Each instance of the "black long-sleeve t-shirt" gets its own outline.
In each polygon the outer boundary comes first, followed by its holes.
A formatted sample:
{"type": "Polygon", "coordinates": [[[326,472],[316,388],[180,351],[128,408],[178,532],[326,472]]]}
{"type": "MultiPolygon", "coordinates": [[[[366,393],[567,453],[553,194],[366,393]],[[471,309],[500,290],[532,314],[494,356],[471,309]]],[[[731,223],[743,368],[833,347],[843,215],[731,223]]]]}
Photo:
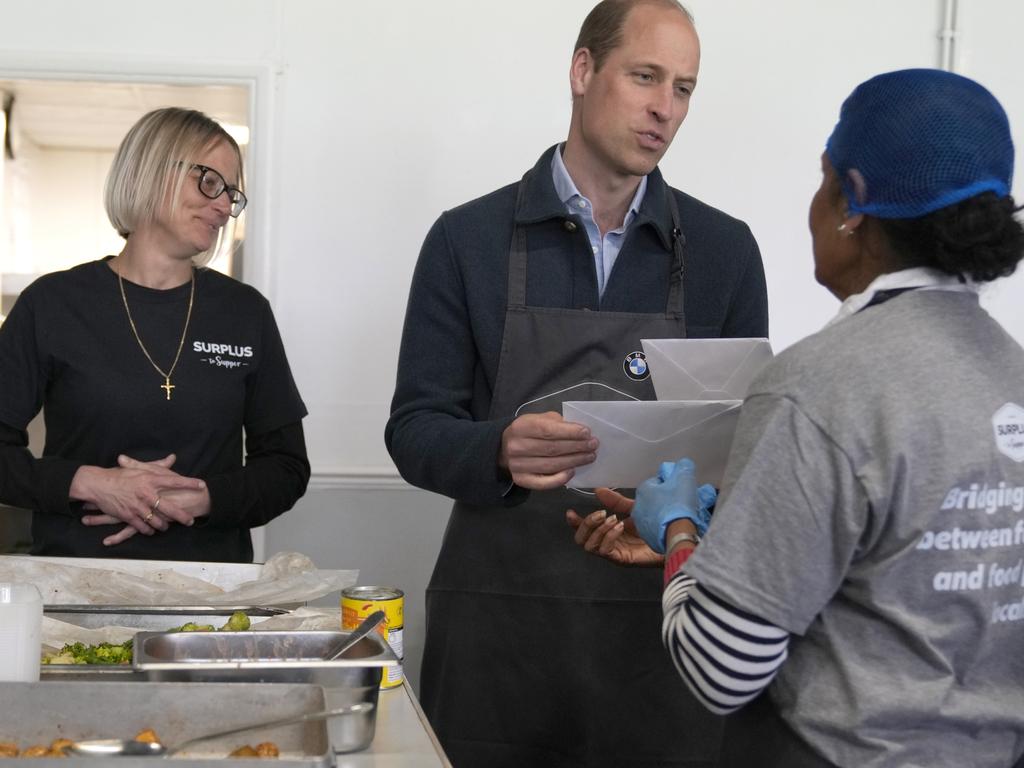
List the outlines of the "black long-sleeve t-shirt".
{"type": "MultiPolygon", "coordinates": [[[[269,303],[254,289],[206,268],[197,271],[192,317],[172,380],[172,397],[167,400],[163,378],[146,358],[130,326],[115,274],[103,259],[39,278],[22,293],[0,330],[0,501],[33,510],[33,553],[74,556],[233,561],[252,560],[250,531],[289,509],[304,492],[310,475],[301,422],[307,412],[295,385],[269,303]],[[68,500],[71,480],[80,466],[115,467],[120,454],[148,462],[176,453],[175,472],[207,481],[212,511],[191,527],[176,525],[153,536],[134,536],[118,546],[105,547],[101,541],[121,526],[82,526],[82,505],[68,500]],[[41,458],[35,458],[26,450],[26,425],[42,407],[47,437],[41,458]]],[[[191,289],[189,283],[169,290],[150,289],[125,281],[126,298],[140,338],[155,362],[168,372],[180,342],[191,289]]]]}

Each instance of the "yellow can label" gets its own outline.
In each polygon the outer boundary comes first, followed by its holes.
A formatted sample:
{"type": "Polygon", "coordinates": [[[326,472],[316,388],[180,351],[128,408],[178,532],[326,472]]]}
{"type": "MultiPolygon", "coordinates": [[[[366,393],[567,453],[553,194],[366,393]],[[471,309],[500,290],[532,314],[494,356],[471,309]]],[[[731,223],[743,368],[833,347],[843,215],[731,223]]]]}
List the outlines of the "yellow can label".
{"type": "Polygon", "coordinates": [[[404,659],[404,593],[396,588],[363,586],[344,589],[341,594],[341,628],[345,631],[352,631],[368,616],[379,609],[385,612],[385,619],[375,629],[388,643],[400,662],[398,666],[384,668],[381,683],[381,689],[393,688],[402,684],[403,672],[401,663],[404,659]]]}

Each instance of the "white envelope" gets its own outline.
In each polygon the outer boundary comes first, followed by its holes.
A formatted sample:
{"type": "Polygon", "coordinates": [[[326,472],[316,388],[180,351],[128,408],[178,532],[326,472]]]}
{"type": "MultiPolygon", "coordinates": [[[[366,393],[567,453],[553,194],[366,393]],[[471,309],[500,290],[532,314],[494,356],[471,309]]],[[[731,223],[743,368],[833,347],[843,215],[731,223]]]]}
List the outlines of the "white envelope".
{"type": "Polygon", "coordinates": [[[743,399],[752,381],[773,356],[769,341],[761,338],[715,338],[711,339],[646,339],[641,341],[658,400],[716,400],[743,399]]]}
{"type": "Polygon", "coordinates": [[[561,404],[565,420],[587,425],[600,442],[595,463],[577,469],[567,486],[576,488],[615,487],[633,488],[657,473],[661,462],[689,458],[696,463],[698,482],[720,486],[742,403],[738,400],[706,401],[568,401],[561,404]]]}

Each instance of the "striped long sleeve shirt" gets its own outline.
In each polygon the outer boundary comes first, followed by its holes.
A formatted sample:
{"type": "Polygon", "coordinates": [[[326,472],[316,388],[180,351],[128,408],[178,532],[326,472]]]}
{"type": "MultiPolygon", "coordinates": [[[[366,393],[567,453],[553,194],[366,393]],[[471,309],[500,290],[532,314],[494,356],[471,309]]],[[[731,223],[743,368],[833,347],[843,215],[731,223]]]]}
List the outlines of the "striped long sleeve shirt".
{"type": "Polygon", "coordinates": [[[729,714],[754,699],[771,681],[786,658],[789,640],[789,632],[730,605],[704,588],[682,570],[671,571],[675,557],[666,563],[666,586],[663,596],[663,641],[679,673],[692,692],[708,709],[717,714],[729,714]]]}

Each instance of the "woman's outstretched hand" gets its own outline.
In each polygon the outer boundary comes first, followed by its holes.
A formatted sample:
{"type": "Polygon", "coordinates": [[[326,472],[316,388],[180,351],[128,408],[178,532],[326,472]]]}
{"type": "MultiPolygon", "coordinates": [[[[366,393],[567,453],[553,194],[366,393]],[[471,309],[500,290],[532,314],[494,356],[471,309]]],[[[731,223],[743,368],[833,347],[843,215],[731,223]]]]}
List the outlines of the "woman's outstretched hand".
{"type": "Polygon", "coordinates": [[[615,491],[605,488],[598,488],[595,495],[604,508],[581,518],[574,510],[567,510],[566,517],[568,524],[575,529],[574,541],[587,551],[606,558],[620,565],[639,566],[661,566],[664,561],[662,556],[651,549],[636,532],[636,528],[631,516],[634,501],[615,491]]]}

